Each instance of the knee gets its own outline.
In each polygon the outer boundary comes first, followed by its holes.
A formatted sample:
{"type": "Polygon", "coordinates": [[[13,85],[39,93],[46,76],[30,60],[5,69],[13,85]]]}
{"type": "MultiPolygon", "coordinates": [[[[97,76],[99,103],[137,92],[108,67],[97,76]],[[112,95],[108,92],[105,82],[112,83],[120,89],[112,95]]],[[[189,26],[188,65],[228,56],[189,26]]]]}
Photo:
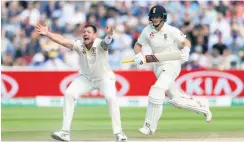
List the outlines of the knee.
{"type": "Polygon", "coordinates": [[[170,99],[173,99],[178,97],[185,96],[185,94],[178,89],[176,85],[173,85],[170,89],[166,91],[166,93],[170,99]]]}
{"type": "Polygon", "coordinates": [[[168,103],[177,108],[183,108],[182,104],[179,100],[181,99],[178,99],[177,97],[169,100],[168,99],[168,103]]]}
{"type": "Polygon", "coordinates": [[[165,97],[165,89],[157,86],[153,85],[150,90],[149,95],[149,102],[150,102],[154,104],[163,104],[165,97]]]}
{"type": "Polygon", "coordinates": [[[172,105],[177,108],[184,108],[188,105],[191,104],[191,106],[195,106],[192,104],[195,104],[195,102],[192,98],[191,96],[175,96],[175,97],[169,100],[168,103],[172,105]]]}
{"type": "Polygon", "coordinates": [[[160,77],[153,86],[158,87],[156,88],[161,88],[166,91],[167,90],[171,87],[174,81],[173,79],[168,76],[164,74],[165,75],[161,75],[160,77]]]}
{"type": "Polygon", "coordinates": [[[64,97],[67,98],[75,98],[76,100],[77,92],[77,91],[69,87],[68,87],[66,91],[65,92],[64,97]]]}
{"type": "Polygon", "coordinates": [[[109,104],[117,101],[117,99],[115,95],[107,95],[105,99],[106,99],[107,103],[109,103],[109,104]]]}

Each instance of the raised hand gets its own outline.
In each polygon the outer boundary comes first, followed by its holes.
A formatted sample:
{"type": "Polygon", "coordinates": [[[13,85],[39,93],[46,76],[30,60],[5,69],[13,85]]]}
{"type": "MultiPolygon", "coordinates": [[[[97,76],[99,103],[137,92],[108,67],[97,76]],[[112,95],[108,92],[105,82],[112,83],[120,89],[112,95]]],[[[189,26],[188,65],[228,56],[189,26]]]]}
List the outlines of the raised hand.
{"type": "Polygon", "coordinates": [[[107,25],[106,30],[107,35],[111,37],[113,34],[113,27],[112,26],[108,26],[107,25]]]}
{"type": "Polygon", "coordinates": [[[35,32],[42,35],[46,36],[48,33],[49,32],[48,27],[45,23],[45,25],[41,25],[40,23],[37,23],[35,27],[35,32]]]}

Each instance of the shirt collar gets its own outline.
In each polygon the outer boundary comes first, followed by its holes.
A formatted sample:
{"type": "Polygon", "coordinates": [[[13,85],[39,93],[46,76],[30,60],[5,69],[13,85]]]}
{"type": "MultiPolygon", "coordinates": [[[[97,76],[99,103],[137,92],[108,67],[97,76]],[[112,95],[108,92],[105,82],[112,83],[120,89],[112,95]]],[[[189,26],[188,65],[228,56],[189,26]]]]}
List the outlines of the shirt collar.
{"type": "Polygon", "coordinates": [[[157,33],[158,32],[163,32],[165,30],[166,24],[165,22],[163,26],[160,30],[161,31],[157,31],[153,25],[154,24],[150,23],[150,27],[151,27],[153,32],[157,33]]]}

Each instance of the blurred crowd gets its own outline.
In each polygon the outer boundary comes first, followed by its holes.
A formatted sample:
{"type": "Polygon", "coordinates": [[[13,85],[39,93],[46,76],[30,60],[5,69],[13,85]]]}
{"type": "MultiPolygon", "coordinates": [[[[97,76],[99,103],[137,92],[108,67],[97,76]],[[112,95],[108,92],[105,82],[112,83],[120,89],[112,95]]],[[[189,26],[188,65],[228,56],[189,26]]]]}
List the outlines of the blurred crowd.
{"type": "MultiPolygon", "coordinates": [[[[164,1],[160,2],[154,1],[110,1],[51,1],[2,1],[1,2],[1,27],[2,31],[1,36],[1,62],[2,68],[10,66],[31,68],[38,69],[53,69],[58,70],[79,69],[79,61],[77,53],[69,50],[51,41],[47,38],[39,35],[34,32],[34,27],[37,22],[46,23],[51,31],[62,35],[73,40],[80,38],[82,29],[86,24],[93,24],[97,26],[98,30],[98,37],[105,38],[105,28],[107,24],[115,27],[113,42],[110,46],[109,53],[109,62],[113,70],[142,69],[152,69],[151,64],[140,66],[133,64],[121,64],[121,60],[131,58],[134,54],[133,47],[143,28],[148,25],[148,13],[150,8],[157,4],[161,4],[167,9],[168,15],[167,23],[180,29],[192,43],[190,61],[182,65],[183,68],[190,69],[244,69],[244,1],[204,1],[200,0],[196,1],[164,1]]],[[[144,54],[150,54],[150,48],[146,46],[142,48],[144,54]]]]}

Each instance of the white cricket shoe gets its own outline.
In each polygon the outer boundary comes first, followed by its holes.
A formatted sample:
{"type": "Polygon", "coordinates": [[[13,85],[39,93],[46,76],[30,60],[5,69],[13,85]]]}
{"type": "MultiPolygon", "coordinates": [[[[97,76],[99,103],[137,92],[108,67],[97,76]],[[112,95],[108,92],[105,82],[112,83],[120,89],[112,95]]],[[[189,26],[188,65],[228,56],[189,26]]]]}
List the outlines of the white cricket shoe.
{"type": "Polygon", "coordinates": [[[70,133],[66,131],[60,130],[59,131],[52,133],[51,136],[53,139],[61,141],[68,141],[66,142],[70,141],[70,133]]]}
{"type": "Polygon", "coordinates": [[[127,136],[122,132],[117,134],[116,135],[116,141],[119,142],[126,142],[127,140],[127,136]]]}
{"type": "Polygon", "coordinates": [[[150,128],[146,125],[143,126],[143,127],[139,129],[139,132],[145,135],[153,135],[153,133],[150,128]]]}
{"type": "Polygon", "coordinates": [[[210,108],[207,113],[204,114],[205,118],[206,118],[206,122],[209,123],[211,122],[212,118],[212,114],[210,110],[210,108]]]}
{"type": "Polygon", "coordinates": [[[204,105],[205,109],[206,107],[207,113],[204,114],[205,118],[206,118],[206,122],[209,123],[211,122],[212,118],[212,112],[211,112],[209,103],[208,99],[206,99],[203,101],[204,105]]]}

